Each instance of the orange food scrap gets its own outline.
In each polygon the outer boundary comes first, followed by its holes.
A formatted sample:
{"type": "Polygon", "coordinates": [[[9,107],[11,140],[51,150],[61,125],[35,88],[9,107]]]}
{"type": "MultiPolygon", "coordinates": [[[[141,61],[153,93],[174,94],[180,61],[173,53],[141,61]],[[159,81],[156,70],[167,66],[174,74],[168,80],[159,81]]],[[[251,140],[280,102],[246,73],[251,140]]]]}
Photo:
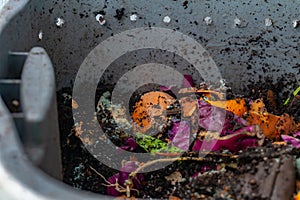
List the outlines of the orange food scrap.
{"type": "Polygon", "coordinates": [[[267,113],[268,112],[260,113],[252,111],[251,111],[246,115],[246,119],[249,124],[253,125],[255,124],[260,126],[262,130],[262,131],[267,138],[272,139],[278,137],[279,139],[279,135],[276,135],[276,126],[277,122],[279,119],[279,117],[275,115],[267,113]]]}
{"type": "Polygon", "coordinates": [[[218,107],[223,108],[234,113],[235,114],[240,117],[242,117],[244,113],[246,113],[248,110],[246,103],[246,101],[242,98],[238,98],[236,99],[229,100],[223,101],[210,101],[208,100],[207,102],[212,105],[218,107]]]}
{"type": "Polygon", "coordinates": [[[260,113],[252,111],[251,111],[247,113],[246,118],[247,122],[252,125],[256,124],[260,126],[265,136],[270,139],[274,139],[274,138],[278,140],[280,139],[280,135],[284,134],[285,135],[289,135],[297,131],[299,129],[298,128],[295,122],[292,117],[287,114],[286,113],[280,116],[278,116],[271,114],[267,112],[260,113]]]}
{"type": "Polygon", "coordinates": [[[190,117],[198,107],[198,103],[197,99],[196,99],[189,97],[184,97],[180,100],[180,104],[182,108],[182,113],[184,117],[190,117]]]}
{"type": "Polygon", "coordinates": [[[133,196],[134,197],[127,197],[126,195],[122,195],[122,196],[117,197],[113,200],[137,200],[137,198],[133,196]]]}
{"type": "Polygon", "coordinates": [[[169,200],[180,200],[180,198],[175,196],[169,196],[169,200]]]}
{"type": "Polygon", "coordinates": [[[136,103],[134,111],[131,116],[133,120],[136,124],[137,125],[136,130],[142,132],[140,133],[145,133],[155,122],[155,118],[156,116],[160,116],[164,118],[164,116],[162,116],[164,110],[166,110],[167,106],[171,105],[175,100],[173,97],[166,93],[157,91],[153,91],[147,93],[143,95],[142,96],[138,102],[136,103]]]}
{"type": "Polygon", "coordinates": [[[294,200],[300,200],[300,190],[294,198],[294,200]]]}
{"type": "Polygon", "coordinates": [[[74,109],[78,109],[79,106],[77,102],[73,99],[72,100],[72,108],[74,109]]]}
{"type": "Polygon", "coordinates": [[[263,113],[267,111],[266,108],[266,107],[262,99],[258,99],[256,100],[250,104],[250,110],[254,112],[261,113],[263,113]]]}
{"type": "Polygon", "coordinates": [[[271,144],[281,146],[286,146],[287,144],[287,142],[283,141],[276,141],[271,144]]]}
{"type": "Polygon", "coordinates": [[[284,134],[289,135],[295,133],[297,130],[297,126],[294,120],[291,116],[286,113],[284,113],[284,114],[280,116],[278,121],[276,125],[277,132],[280,134],[284,134]]]}

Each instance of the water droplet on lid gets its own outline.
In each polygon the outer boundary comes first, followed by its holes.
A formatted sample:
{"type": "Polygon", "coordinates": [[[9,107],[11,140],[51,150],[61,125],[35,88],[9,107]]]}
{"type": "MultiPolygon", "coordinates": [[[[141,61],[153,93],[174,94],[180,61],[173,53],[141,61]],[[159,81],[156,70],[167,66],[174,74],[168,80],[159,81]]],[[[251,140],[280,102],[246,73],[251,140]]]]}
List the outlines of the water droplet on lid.
{"type": "Polygon", "coordinates": [[[273,25],[272,19],[270,18],[266,18],[265,21],[265,26],[269,27],[273,25]]]}
{"type": "Polygon", "coordinates": [[[204,18],[204,20],[206,24],[207,25],[211,25],[213,22],[212,18],[209,16],[208,16],[204,18]]]}
{"type": "Polygon", "coordinates": [[[40,40],[42,40],[43,34],[42,30],[40,30],[38,34],[39,41],[40,40]]]}
{"type": "Polygon", "coordinates": [[[169,16],[165,16],[163,19],[163,22],[167,24],[171,22],[171,18],[169,16]]]}
{"type": "Polygon", "coordinates": [[[58,17],[57,19],[56,17],[56,26],[58,27],[62,27],[65,22],[64,19],[58,17]]]}
{"type": "Polygon", "coordinates": [[[241,19],[237,18],[234,19],[234,24],[236,27],[240,27],[242,22],[241,19]]]}
{"type": "Polygon", "coordinates": [[[293,20],[292,24],[294,29],[295,28],[296,28],[300,26],[300,20],[293,20]]]}
{"type": "Polygon", "coordinates": [[[132,14],[130,17],[130,21],[137,21],[137,17],[138,18],[136,14],[132,14]]]}
{"type": "Polygon", "coordinates": [[[100,25],[103,25],[107,22],[106,21],[103,15],[101,14],[97,14],[96,17],[97,22],[98,21],[100,25]]]}

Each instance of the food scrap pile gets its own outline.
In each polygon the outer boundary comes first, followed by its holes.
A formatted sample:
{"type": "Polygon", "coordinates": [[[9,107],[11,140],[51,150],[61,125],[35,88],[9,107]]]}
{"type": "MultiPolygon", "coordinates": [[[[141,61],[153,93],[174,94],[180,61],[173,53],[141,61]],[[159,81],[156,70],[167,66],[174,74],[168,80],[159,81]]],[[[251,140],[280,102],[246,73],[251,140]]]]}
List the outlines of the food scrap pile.
{"type": "MultiPolygon", "coordinates": [[[[240,151],[258,148],[264,145],[278,146],[287,145],[295,149],[300,149],[300,123],[292,116],[283,110],[280,114],[273,114],[269,109],[275,108],[278,102],[272,89],[267,91],[267,100],[262,98],[254,99],[244,97],[240,95],[230,95],[230,100],[225,96],[229,89],[222,80],[219,85],[209,85],[205,83],[195,86],[191,76],[185,74],[182,86],[161,86],[156,90],[146,92],[140,95],[134,103],[131,109],[130,117],[133,123],[129,123],[124,117],[124,107],[120,105],[111,105],[109,100],[110,94],[106,93],[101,97],[97,107],[101,113],[119,112],[107,115],[116,117],[109,121],[103,120],[99,123],[104,127],[107,122],[119,126],[118,131],[113,131],[113,137],[119,139],[119,148],[130,152],[150,153],[154,155],[162,155],[161,159],[151,160],[144,163],[134,158],[124,161],[123,165],[119,172],[110,177],[106,178],[99,172],[91,167],[91,169],[101,177],[106,188],[106,194],[114,196],[135,197],[148,197],[145,192],[141,192],[151,181],[146,182],[154,175],[144,174],[142,170],[158,162],[175,162],[176,170],[168,176],[163,177],[173,186],[179,184],[186,179],[196,178],[205,173],[213,173],[217,170],[221,172],[229,168],[237,169],[237,165],[231,162],[237,159],[240,151]],[[190,177],[183,178],[179,168],[187,163],[196,167],[190,177]],[[126,134],[126,130],[130,130],[134,134],[126,134]]],[[[173,193],[168,194],[171,199],[181,199],[173,193]]],[[[287,108],[294,102],[290,99],[285,102],[287,108]]],[[[201,194],[203,198],[207,198],[209,194],[201,194]]],[[[298,95],[294,93],[293,99],[298,95]]],[[[81,133],[76,135],[81,138],[81,133]]]]}

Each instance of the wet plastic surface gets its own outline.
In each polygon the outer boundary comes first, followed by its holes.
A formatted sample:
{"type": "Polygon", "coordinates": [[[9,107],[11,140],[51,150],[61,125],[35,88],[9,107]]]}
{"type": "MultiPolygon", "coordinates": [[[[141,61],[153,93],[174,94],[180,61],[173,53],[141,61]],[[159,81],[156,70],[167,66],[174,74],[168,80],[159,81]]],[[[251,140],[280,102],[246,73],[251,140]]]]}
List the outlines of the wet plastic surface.
{"type": "MultiPolygon", "coordinates": [[[[145,2],[135,1],[99,1],[95,2],[91,1],[69,3],[64,1],[48,1],[43,4],[36,5],[36,10],[40,13],[31,24],[33,28],[31,32],[33,39],[37,39],[36,35],[39,30],[43,31],[44,39],[36,43],[45,47],[50,54],[56,67],[58,88],[69,85],[71,80],[74,80],[78,67],[89,52],[104,39],[129,29],[148,26],[175,29],[197,40],[209,52],[222,74],[234,89],[240,90],[246,87],[248,83],[262,79],[268,75],[275,81],[280,77],[291,73],[295,76],[299,74],[299,55],[298,39],[300,29],[293,28],[292,20],[297,19],[299,11],[299,1],[284,2],[280,1],[245,1],[241,3],[234,1],[188,1],[184,3],[180,1],[153,1],[145,2]],[[103,13],[106,21],[106,25],[102,26],[95,20],[96,13],[103,13]],[[55,27],[55,19],[58,17],[64,18],[65,24],[60,28],[55,27]],[[206,25],[203,19],[209,15],[213,21],[211,25],[206,25]],[[132,13],[136,13],[138,17],[137,21],[133,22],[129,19],[132,13]],[[267,28],[265,24],[265,18],[270,18],[273,24],[267,28]],[[162,21],[165,16],[171,17],[171,22],[167,24],[162,21]],[[237,17],[242,21],[240,26],[235,26],[234,21],[237,17]],[[124,14],[117,15],[117,11],[124,8],[124,14]]],[[[147,52],[129,53],[115,62],[113,66],[123,66],[126,62],[129,69],[139,63],[149,62],[152,58],[147,52]],[[134,57],[136,62],[130,62],[134,57]]],[[[164,53],[155,59],[165,63],[168,59],[164,53]]],[[[174,62],[173,66],[182,68],[181,62],[174,62]]],[[[118,76],[118,72],[112,69],[111,74],[118,76]]]]}
{"type": "MultiPolygon", "coordinates": [[[[235,1],[161,1],[157,0],[145,1],[124,1],[120,0],[112,1],[53,1],[12,1],[4,7],[0,14],[0,77],[5,79],[11,76],[9,52],[28,52],[33,46],[41,46],[46,49],[53,64],[55,72],[57,89],[72,85],[80,65],[91,50],[104,40],[123,31],[140,27],[162,27],[177,30],[197,40],[209,53],[219,68],[223,78],[226,79],[235,92],[242,92],[247,89],[249,85],[259,81],[265,82],[267,76],[276,83],[279,79],[288,85],[287,91],[291,90],[299,79],[300,68],[299,45],[300,28],[294,28],[292,22],[299,17],[300,2],[296,0],[282,2],[281,0],[267,1],[249,0],[242,3],[235,1]],[[105,25],[100,25],[95,16],[100,13],[103,15],[106,21],[105,25]],[[64,22],[61,26],[57,26],[56,21],[60,17],[64,22]],[[132,13],[137,15],[136,21],[129,20],[132,13]],[[169,23],[162,21],[167,15],[170,19],[169,23]],[[270,19],[272,23],[266,24],[266,19],[270,19]],[[18,15],[14,16],[19,11],[18,15]]],[[[141,51],[128,52],[113,63],[102,78],[103,81],[110,80],[113,84],[125,72],[137,65],[154,62],[166,63],[182,72],[193,74],[195,80],[197,76],[192,68],[185,60],[173,54],[152,49],[146,49],[141,51]]],[[[18,94],[11,94],[14,98],[18,98],[18,94]]]]}
{"type": "MultiPolygon", "coordinates": [[[[299,9],[299,2],[294,0],[289,2],[275,1],[270,2],[248,1],[241,3],[233,1],[203,1],[199,2],[191,1],[184,3],[180,1],[153,1],[145,2],[133,1],[116,1],[112,2],[104,1],[67,2],[63,1],[48,1],[36,4],[33,0],[18,17],[10,23],[10,27],[6,31],[1,38],[8,37],[9,41],[14,41],[14,50],[27,49],[33,45],[43,46],[50,55],[56,70],[58,88],[70,85],[74,79],[79,66],[90,51],[102,41],[111,36],[132,28],[149,26],[175,29],[197,40],[206,48],[220,69],[223,76],[235,90],[244,89],[248,84],[270,75],[275,82],[280,76],[285,76],[292,81],[299,72],[299,49],[297,41],[300,29],[292,27],[292,21],[298,17],[299,9]],[[96,21],[95,16],[99,13],[103,13],[107,24],[102,26],[96,21]],[[14,38],[15,26],[22,30],[22,37],[14,38]],[[64,25],[60,28],[56,26],[55,21],[58,17],[65,21],[64,25]],[[209,15],[212,19],[212,24],[207,26],[203,19],[209,15]],[[137,21],[131,21],[129,16],[135,12],[138,17],[137,21]],[[265,18],[269,18],[273,21],[271,26],[265,26],[265,18]],[[167,24],[162,21],[165,16],[171,17],[171,22],[167,24]],[[234,21],[237,18],[241,20],[241,25],[235,26],[234,21]],[[38,35],[39,31],[43,31],[43,39],[39,40],[38,35]],[[117,16],[117,10],[124,8],[123,14],[117,16]]],[[[135,63],[148,62],[151,58],[147,57],[140,60],[139,55],[143,54],[147,56],[147,52],[136,54],[129,54],[116,61],[115,65],[119,66],[132,60],[132,57],[137,57],[135,63]]],[[[163,55],[159,58],[163,62],[167,58],[163,55]]],[[[119,74],[114,71],[110,73],[119,74]]],[[[181,67],[180,63],[176,64],[181,67]]]]}

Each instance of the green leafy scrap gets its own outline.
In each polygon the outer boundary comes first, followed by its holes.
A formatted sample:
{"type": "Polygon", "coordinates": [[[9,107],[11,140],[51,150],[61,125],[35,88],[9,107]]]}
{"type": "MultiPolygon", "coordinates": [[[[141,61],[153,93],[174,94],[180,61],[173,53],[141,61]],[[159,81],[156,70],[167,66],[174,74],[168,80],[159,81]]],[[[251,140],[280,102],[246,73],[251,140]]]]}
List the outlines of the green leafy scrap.
{"type": "Polygon", "coordinates": [[[295,90],[293,91],[292,95],[285,100],[284,105],[287,105],[292,97],[295,97],[300,91],[300,86],[295,90]]]}
{"type": "Polygon", "coordinates": [[[156,138],[145,134],[137,133],[136,134],[136,138],[135,136],[136,143],[146,151],[152,153],[162,152],[175,153],[180,153],[184,152],[183,150],[175,146],[172,146],[167,143],[160,140],[156,138]]]}

